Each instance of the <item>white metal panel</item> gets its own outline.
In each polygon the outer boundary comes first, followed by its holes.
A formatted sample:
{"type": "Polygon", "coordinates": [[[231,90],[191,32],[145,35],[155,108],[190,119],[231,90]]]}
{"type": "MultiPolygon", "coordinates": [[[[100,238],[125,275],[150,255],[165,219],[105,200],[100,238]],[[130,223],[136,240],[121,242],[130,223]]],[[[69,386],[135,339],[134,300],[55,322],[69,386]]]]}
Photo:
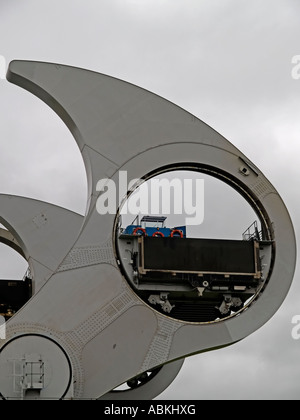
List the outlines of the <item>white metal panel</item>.
{"type": "MultiPolygon", "coordinates": [[[[98,397],[123,381],[142,371],[190,354],[232,344],[252,333],[270,319],[283,301],[290,287],[295,267],[295,237],[291,221],[283,203],[275,189],[258,169],[235,147],[203,122],[166,100],[135,86],[107,76],[80,69],[53,64],[29,62],[12,62],[8,74],[9,80],[27,89],[50,105],[70,128],[82,152],[87,171],[89,194],[86,216],[77,240],[58,270],[49,280],[43,289],[9,323],[9,334],[26,329],[51,334],[72,353],[75,375],[79,378],[74,389],[75,396],[98,397]],[[128,171],[128,179],[140,178],[167,165],[181,166],[187,163],[212,166],[237,182],[244,192],[249,190],[249,201],[263,212],[271,229],[274,224],[273,238],[276,242],[275,262],[270,280],[263,294],[253,306],[239,316],[216,324],[192,324],[175,320],[152,310],[135,295],[119,272],[112,255],[114,251],[114,215],[99,216],[95,207],[97,198],[96,185],[101,178],[111,177],[118,183],[118,170],[128,171]],[[124,348],[124,357],[128,356],[129,342],[137,338],[136,346],[131,347],[130,363],[123,363],[120,352],[113,364],[113,354],[108,354],[109,348],[121,340],[124,348]],[[106,363],[112,363],[114,370],[107,379],[107,364],[100,365],[101,355],[106,363]],[[131,331],[133,313],[137,335],[131,331]],[[247,166],[247,176],[240,170],[243,164],[247,166]],[[107,257],[101,258],[102,249],[107,249],[107,257]],[[128,330],[130,336],[127,343],[125,335],[128,330]],[[98,351],[97,360],[91,355],[98,351]]],[[[35,220],[42,225],[42,218],[35,220]]]]}

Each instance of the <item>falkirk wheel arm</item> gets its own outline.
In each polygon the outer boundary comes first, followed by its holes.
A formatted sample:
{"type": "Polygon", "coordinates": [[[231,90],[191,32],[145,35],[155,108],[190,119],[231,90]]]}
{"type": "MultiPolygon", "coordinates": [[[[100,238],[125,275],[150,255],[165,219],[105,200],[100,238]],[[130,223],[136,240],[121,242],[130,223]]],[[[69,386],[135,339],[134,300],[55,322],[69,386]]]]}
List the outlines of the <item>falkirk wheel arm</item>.
{"type": "MultiPolygon", "coordinates": [[[[160,394],[175,378],[186,356],[234,344],[260,328],[275,314],[287,295],[295,271],[296,249],[294,230],[287,210],[279,194],[258,168],[231,143],[196,117],[157,95],[126,82],[94,72],[57,64],[23,61],[15,61],[10,64],[7,78],[11,82],[31,92],[51,107],[62,119],[71,131],[84,159],[88,181],[88,197],[85,217],[75,216],[62,209],[65,237],[45,232],[45,242],[43,247],[43,228],[47,226],[43,210],[28,209],[28,225],[9,220],[9,212],[0,215],[15,235],[27,258],[26,235],[19,231],[24,228],[30,238],[30,224],[35,217],[39,228],[39,247],[33,246],[30,257],[49,269],[46,273],[34,272],[33,282],[38,285],[31,298],[6,324],[6,339],[0,341],[0,393],[4,399],[48,398],[123,399],[151,399],[160,394]],[[119,188],[119,172],[126,172],[128,180],[146,180],[158,174],[177,169],[187,169],[209,174],[225,182],[241,194],[255,210],[262,227],[262,237],[245,247],[256,255],[256,267],[251,276],[252,297],[248,300],[243,293],[247,286],[237,286],[235,272],[230,278],[237,297],[221,292],[221,286],[213,286],[217,278],[211,275],[198,288],[199,296],[190,301],[191,291],[185,283],[180,290],[169,277],[170,267],[159,268],[170,283],[168,290],[155,278],[156,294],[152,295],[153,273],[139,266],[139,285],[135,283],[136,268],[124,258],[128,241],[134,249],[153,252],[148,238],[136,237],[124,242],[119,232],[118,217],[127,192],[121,198],[115,214],[98,214],[97,201],[102,193],[96,189],[100,180],[113,181],[119,188]],[[184,295],[185,304],[200,311],[194,319],[184,313],[173,315],[173,302],[168,301],[168,293],[177,302],[184,295]],[[202,303],[214,305],[222,294],[220,309],[221,317],[203,318],[202,303]],[[113,390],[127,381],[130,390],[122,392],[113,390]],[[44,247],[44,255],[38,255],[44,247]],[[264,269],[259,263],[263,259],[264,269]]],[[[178,267],[178,273],[191,273],[189,267],[178,267]]],[[[197,267],[191,272],[201,277],[204,273],[197,267]]],[[[52,222],[59,230],[54,210],[52,222]]],[[[187,240],[183,244],[199,246],[187,240]]],[[[224,242],[213,245],[224,247],[224,242]]],[[[243,244],[232,245],[244,248],[243,244]]]]}
{"type": "Polygon", "coordinates": [[[32,199],[4,194],[0,194],[0,204],[1,210],[0,221],[8,230],[2,229],[0,237],[1,242],[14,249],[28,262],[30,272],[33,276],[34,284],[33,283],[34,293],[38,291],[56,270],[63,260],[76,239],[83,223],[83,216],[55,205],[32,199]]]}

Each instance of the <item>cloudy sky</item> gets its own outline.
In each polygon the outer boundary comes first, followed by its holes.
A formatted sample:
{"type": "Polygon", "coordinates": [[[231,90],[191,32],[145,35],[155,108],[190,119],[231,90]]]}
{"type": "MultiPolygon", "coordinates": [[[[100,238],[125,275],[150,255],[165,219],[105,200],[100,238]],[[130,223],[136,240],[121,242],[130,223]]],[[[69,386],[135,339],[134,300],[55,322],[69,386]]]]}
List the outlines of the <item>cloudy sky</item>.
{"type": "MultiPolygon", "coordinates": [[[[294,77],[292,58],[300,54],[300,0],[139,0],[50,0],[0,0],[0,54],[8,64],[13,59],[47,61],[78,66],[114,76],[145,88],[167,98],[206,122],[227,138],[260,168],[281,194],[291,214],[297,237],[300,232],[300,205],[299,190],[300,168],[300,79],[294,77]]],[[[86,200],[86,183],[84,166],[72,136],[58,117],[42,102],[27,92],[0,79],[0,192],[26,196],[51,202],[84,214],[86,200]]],[[[159,398],[172,399],[300,399],[300,341],[292,339],[292,317],[300,313],[300,292],[299,271],[296,272],[291,291],[281,308],[268,324],[242,342],[230,348],[196,356],[187,360],[177,379],[159,398]]],[[[1,248],[2,277],[8,277],[6,261],[11,257],[5,249],[1,248]]],[[[224,191],[220,193],[212,187],[206,197],[214,197],[217,204],[219,197],[232,197],[224,191]]],[[[229,207],[222,217],[234,225],[236,219],[229,207]]],[[[217,216],[209,206],[205,214],[217,216]]],[[[207,215],[208,228],[211,224],[207,215]]]]}

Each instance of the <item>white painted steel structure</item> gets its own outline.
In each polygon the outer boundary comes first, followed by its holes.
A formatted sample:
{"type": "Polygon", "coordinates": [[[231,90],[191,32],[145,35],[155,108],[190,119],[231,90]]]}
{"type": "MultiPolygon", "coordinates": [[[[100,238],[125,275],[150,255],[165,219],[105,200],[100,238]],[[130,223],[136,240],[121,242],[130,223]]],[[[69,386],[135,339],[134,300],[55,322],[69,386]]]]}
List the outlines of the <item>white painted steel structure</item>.
{"type": "Polygon", "coordinates": [[[14,61],[10,65],[7,77],[9,81],[26,89],[47,103],[62,119],[71,131],[84,159],[88,180],[88,197],[85,217],[80,216],[62,208],[30,199],[5,195],[0,196],[0,219],[19,244],[29,264],[33,277],[34,295],[7,323],[7,336],[5,341],[0,341],[0,393],[4,399],[40,398],[113,399],[151,399],[163,391],[173,380],[182,366],[183,359],[189,355],[233,344],[257,330],[273,316],[284,300],[292,281],[295,267],[296,249],[294,230],[284,203],[275,189],[256,166],[225,138],[194,116],[159,96],[126,82],[98,73],[62,65],[38,62],[14,61]],[[196,323],[180,321],[157,312],[138,297],[123,275],[118,262],[118,244],[116,240],[116,215],[100,216],[96,210],[96,184],[102,178],[112,178],[117,184],[119,170],[128,171],[128,179],[147,178],[172,169],[191,169],[210,174],[226,182],[238,191],[255,209],[268,239],[272,244],[264,287],[247,308],[234,317],[211,323],[196,323]],[[139,374],[149,371],[160,366],[164,367],[144,385],[124,393],[111,392],[114,388],[139,374]]]}

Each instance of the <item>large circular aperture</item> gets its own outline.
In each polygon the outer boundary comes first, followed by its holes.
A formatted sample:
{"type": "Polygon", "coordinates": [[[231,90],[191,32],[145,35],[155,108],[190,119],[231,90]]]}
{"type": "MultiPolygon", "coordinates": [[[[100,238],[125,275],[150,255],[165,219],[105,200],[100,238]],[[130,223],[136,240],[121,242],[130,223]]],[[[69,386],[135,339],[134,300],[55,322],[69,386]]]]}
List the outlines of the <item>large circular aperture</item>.
{"type": "Polygon", "coordinates": [[[272,240],[270,223],[263,207],[254,195],[238,180],[213,167],[190,165],[162,168],[145,177],[142,183],[131,189],[119,210],[115,226],[116,246],[120,267],[129,284],[143,301],[162,314],[185,322],[210,323],[234,316],[254,302],[267,283],[271,273],[274,254],[274,244],[272,240]]]}

